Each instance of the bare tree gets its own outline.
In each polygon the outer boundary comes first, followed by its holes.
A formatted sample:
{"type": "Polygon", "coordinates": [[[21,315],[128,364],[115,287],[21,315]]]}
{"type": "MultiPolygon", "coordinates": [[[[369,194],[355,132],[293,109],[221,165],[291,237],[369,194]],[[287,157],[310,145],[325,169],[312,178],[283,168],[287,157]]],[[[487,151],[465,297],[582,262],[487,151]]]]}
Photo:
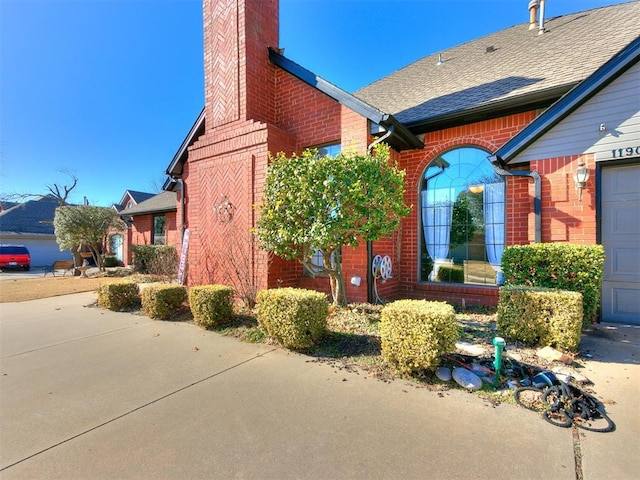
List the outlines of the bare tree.
{"type": "Polygon", "coordinates": [[[74,189],[77,185],[78,179],[74,174],[67,171],[61,171],[70,177],[71,183],[70,185],[61,185],[57,184],[45,185],[49,193],[49,197],[56,199],[61,206],[68,205],[68,200],[69,196],[74,189]]]}
{"type": "Polygon", "coordinates": [[[67,170],[59,170],[59,172],[64,174],[69,177],[69,184],[63,184],[56,183],[50,184],[45,184],[45,186],[47,193],[40,193],[32,192],[20,193],[2,194],[2,201],[24,201],[32,198],[47,197],[54,199],[58,202],[60,206],[69,205],[69,198],[72,192],[76,187],[78,183],[78,178],[74,173],[67,170]]]}

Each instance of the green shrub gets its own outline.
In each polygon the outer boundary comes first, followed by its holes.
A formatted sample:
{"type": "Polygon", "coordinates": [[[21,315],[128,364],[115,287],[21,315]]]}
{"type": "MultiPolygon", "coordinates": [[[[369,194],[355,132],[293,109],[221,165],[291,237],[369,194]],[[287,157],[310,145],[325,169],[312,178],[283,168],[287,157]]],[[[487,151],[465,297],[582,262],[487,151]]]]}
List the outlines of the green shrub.
{"type": "Polygon", "coordinates": [[[168,277],[173,277],[177,276],[178,264],[178,256],[174,245],[132,245],[131,248],[133,255],[134,268],[137,273],[157,275],[168,277]]]}
{"type": "Polygon", "coordinates": [[[464,283],[464,268],[460,266],[449,266],[445,265],[439,267],[437,275],[437,280],[441,282],[456,283],[464,283]]]}
{"type": "Polygon", "coordinates": [[[329,303],[326,295],[315,291],[291,288],[265,290],[258,292],[258,306],[257,315],[258,323],[268,336],[278,341],[283,347],[296,350],[308,349],[318,341],[326,332],[329,303]]]}
{"type": "Polygon", "coordinates": [[[233,297],[234,291],[231,287],[223,285],[203,285],[191,287],[188,294],[190,308],[194,318],[194,322],[199,326],[205,328],[210,328],[215,326],[230,318],[233,312],[233,297]]]}
{"type": "Polygon", "coordinates": [[[578,292],[565,291],[531,287],[517,286],[501,287],[497,315],[497,333],[507,339],[520,341],[529,345],[552,346],[565,350],[577,351],[582,331],[582,323],[583,312],[582,295],[578,292]]]}
{"type": "Polygon", "coordinates": [[[137,284],[132,282],[117,282],[115,283],[108,283],[100,285],[97,290],[97,302],[102,307],[113,311],[117,311],[131,307],[139,303],[139,289],[137,284]]]}
{"type": "Polygon", "coordinates": [[[103,266],[106,267],[114,267],[118,266],[118,261],[116,256],[114,255],[110,255],[107,254],[103,255],[103,266]]]}
{"type": "Polygon", "coordinates": [[[383,358],[403,373],[410,374],[427,369],[433,370],[439,365],[441,356],[454,350],[455,344],[459,337],[458,328],[453,307],[444,302],[430,302],[423,300],[400,300],[389,304],[384,307],[381,315],[380,332],[383,358]]]}
{"type": "Polygon", "coordinates": [[[187,294],[186,287],[180,285],[170,284],[162,284],[158,285],[149,285],[144,288],[141,295],[142,303],[142,308],[145,314],[153,319],[164,319],[168,318],[179,310],[187,298],[187,294]]]}
{"type": "Polygon", "coordinates": [[[595,318],[600,301],[605,254],[602,245],[582,245],[541,243],[532,245],[512,246],[506,248],[502,257],[502,270],[504,274],[505,285],[519,285],[551,288],[579,292],[583,294],[583,323],[586,328],[595,318]]]}

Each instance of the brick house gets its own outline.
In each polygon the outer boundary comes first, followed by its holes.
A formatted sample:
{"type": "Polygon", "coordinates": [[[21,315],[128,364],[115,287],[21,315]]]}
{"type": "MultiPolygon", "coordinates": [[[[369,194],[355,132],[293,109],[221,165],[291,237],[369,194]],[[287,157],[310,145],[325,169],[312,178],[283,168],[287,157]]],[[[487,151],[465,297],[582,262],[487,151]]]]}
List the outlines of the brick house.
{"type": "Polygon", "coordinates": [[[109,249],[123,264],[128,265],[133,262],[131,245],[180,244],[181,237],[176,224],[176,193],[172,191],[164,191],[158,194],[130,191],[128,189],[119,205],[114,205],[128,226],[126,233],[116,232],[109,234],[109,249]]]}
{"type": "MultiPolygon", "coordinates": [[[[604,134],[578,122],[577,130],[561,130],[581,106],[605,97],[600,90],[618,81],[637,87],[620,91],[622,101],[605,105],[600,111],[614,115],[625,103],[636,107],[628,116],[638,118],[637,54],[628,54],[620,70],[608,75],[596,72],[637,40],[640,3],[631,2],[550,19],[538,19],[537,2],[530,2],[530,21],[426,57],[352,94],[326,81],[286,57],[278,44],[278,0],[204,0],[205,107],[166,170],[165,190],[176,192],[178,237],[189,229],[188,285],[219,282],[230,266],[220,259],[220,252],[230,244],[245,244],[250,262],[247,273],[259,287],[296,286],[328,291],[328,280],[307,276],[299,263],[270,258],[252,242],[242,242],[256,222],[253,206],[260,201],[269,152],[299,152],[308,147],[334,149],[347,146],[364,151],[379,137],[392,147],[392,157],[406,173],[406,203],[414,208],[393,237],[342,251],[348,300],[352,301],[399,298],[426,298],[470,305],[497,303],[500,256],[505,245],[545,242],[597,243],[603,222],[598,188],[604,163],[618,158],[599,157],[589,150],[604,134]],[[370,265],[375,255],[390,257],[394,275],[382,284],[370,265]],[[545,110],[568,96],[575,101],[572,107],[540,127],[545,110]],[[583,161],[592,175],[579,200],[572,175],[583,161]],[[579,98],[573,92],[596,77],[604,80],[596,91],[579,98]],[[533,145],[546,142],[551,145],[534,153],[533,145]],[[535,136],[527,134],[529,125],[539,125],[535,136]],[[562,146],[554,153],[554,134],[562,146]]],[[[623,161],[637,168],[638,123],[626,120],[611,135],[617,148],[634,151],[623,161]]],[[[636,278],[629,288],[637,294],[640,282],[636,278]]],[[[628,318],[640,323],[640,308],[628,318]]],[[[627,256],[638,257],[638,243],[627,256]]]]}

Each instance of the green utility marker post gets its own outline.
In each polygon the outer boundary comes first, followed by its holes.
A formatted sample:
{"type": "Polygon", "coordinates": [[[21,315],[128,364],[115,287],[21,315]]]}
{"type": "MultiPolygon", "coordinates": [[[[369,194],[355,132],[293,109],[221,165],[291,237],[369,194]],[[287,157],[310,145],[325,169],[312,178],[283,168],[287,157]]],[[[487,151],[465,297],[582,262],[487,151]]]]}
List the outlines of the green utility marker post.
{"type": "Polygon", "coordinates": [[[492,342],[495,347],[495,351],[494,370],[495,368],[494,386],[497,388],[499,384],[499,380],[502,363],[502,353],[505,346],[505,340],[500,337],[495,337],[492,342]]]}

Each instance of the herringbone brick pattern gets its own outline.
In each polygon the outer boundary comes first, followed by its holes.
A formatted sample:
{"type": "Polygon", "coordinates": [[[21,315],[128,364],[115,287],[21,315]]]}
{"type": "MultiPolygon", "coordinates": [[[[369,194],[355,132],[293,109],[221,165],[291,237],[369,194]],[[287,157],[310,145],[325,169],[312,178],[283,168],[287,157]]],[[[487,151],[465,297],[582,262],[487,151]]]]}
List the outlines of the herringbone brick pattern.
{"type": "Polygon", "coordinates": [[[205,3],[204,15],[205,27],[205,95],[207,127],[212,128],[239,119],[239,89],[238,4],[237,0],[210,0],[205,3]]]}

